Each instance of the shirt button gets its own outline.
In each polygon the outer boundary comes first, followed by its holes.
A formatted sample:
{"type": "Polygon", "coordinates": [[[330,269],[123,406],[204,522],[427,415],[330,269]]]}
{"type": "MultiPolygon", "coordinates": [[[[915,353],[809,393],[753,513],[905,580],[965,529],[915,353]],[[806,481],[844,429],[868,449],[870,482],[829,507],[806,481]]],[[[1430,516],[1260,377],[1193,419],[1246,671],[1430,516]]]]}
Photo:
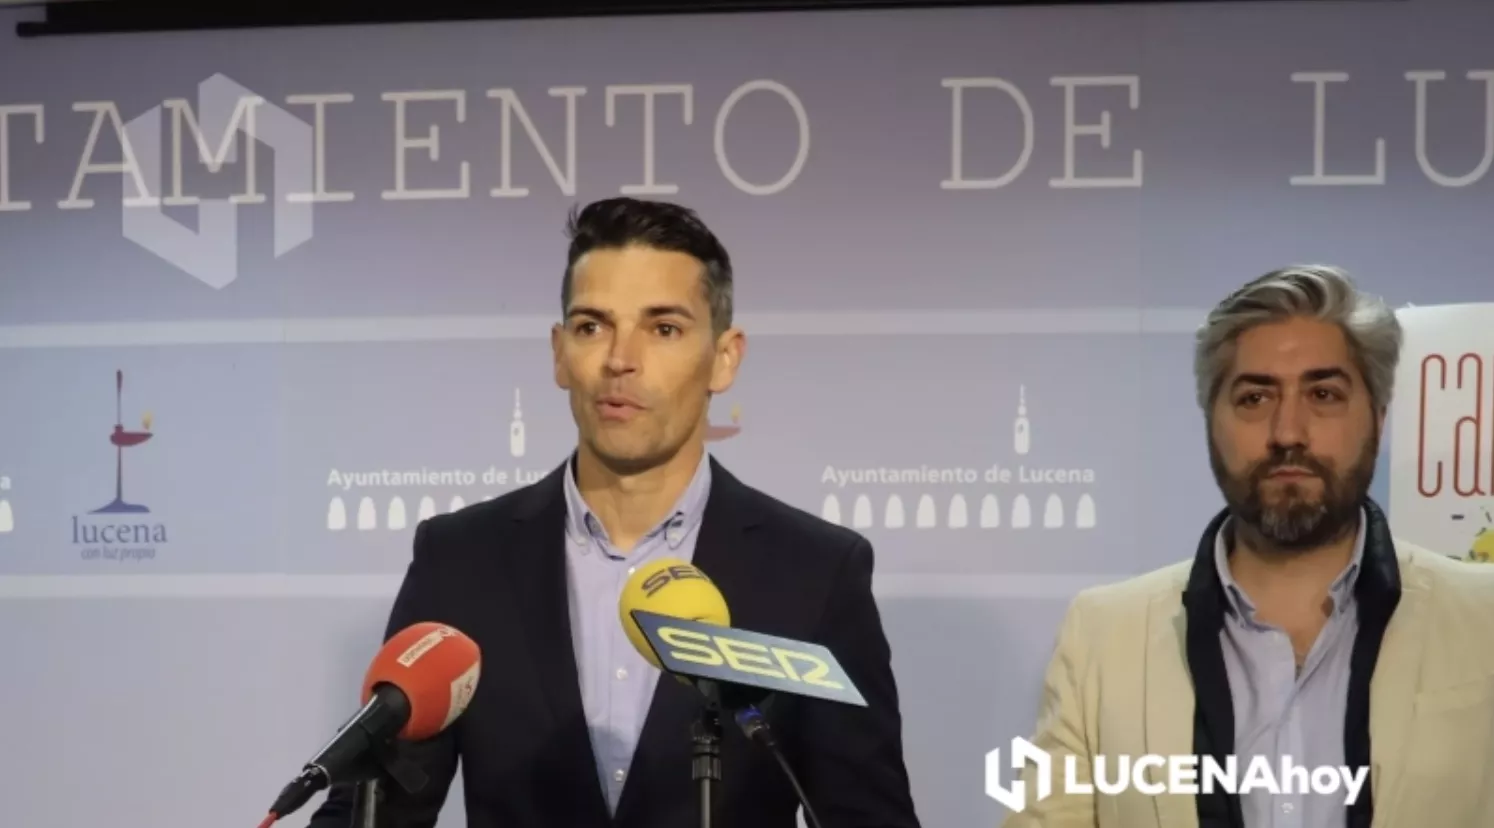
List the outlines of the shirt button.
{"type": "Polygon", "coordinates": [[[626,668],[618,668],[616,672],[616,678],[619,680],[624,680],[628,677],[628,673],[626,668]]]}
{"type": "Polygon", "coordinates": [[[626,774],[624,770],[619,769],[614,772],[613,777],[615,781],[620,782],[624,780],[626,774]]]}

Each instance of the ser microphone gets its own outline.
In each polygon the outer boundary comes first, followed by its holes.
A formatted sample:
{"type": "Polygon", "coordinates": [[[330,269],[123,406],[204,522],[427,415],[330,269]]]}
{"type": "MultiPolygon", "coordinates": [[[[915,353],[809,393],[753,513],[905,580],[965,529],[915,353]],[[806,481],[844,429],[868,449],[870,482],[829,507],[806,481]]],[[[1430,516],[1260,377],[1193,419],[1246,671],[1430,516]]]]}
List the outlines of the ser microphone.
{"type": "Polygon", "coordinates": [[[307,762],[298,776],[282,790],[261,826],[268,826],[302,807],[318,792],[336,782],[360,778],[381,749],[396,738],[418,742],[438,735],[462,714],[474,695],[480,672],[480,650],[470,638],[450,625],[424,621],[410,626],[390,637],[369,665],[362,687],[363,706],[337,732],[330,741],[307,762]]]}
{"type": "Polygon", "coordinates": [[[698,689],[721,709],[735,711],[755,705],[774,695],[803,696],[863,707],[868,705],[831,651],[820,645],[733,627],[726,601],[713,582],[695,566],[674,558],[663,558],[638,567],[623,587],[618,610],[630,643],[653,666],[698,689]]]}
{"type": "MultiPolygon", "coordinates": [[[[640,611],[696,623],[723,627],[722,632],[743,633],[730,628],[730,614],[724,597],[716,586],[699,568],[675,558],[662,558],[639,567],[625,584],[619,602],[619,614],[629,641],[650,664],[662,670],[666,669],[633,612],[640,611]]],[[[683,683],[697,687],[710,701],[730,712],[737,725],[748,738],[770,752],[786,776],[799,799],[810,828],[821,828],[821,823],[768,722],[757,705],[771,694],[764,686],[674,674],[683,683]]]]}
{"type": "MultiPolygon", "coordinates": [[[[655,668],[665,669],[633,613],[638,610],[676,618],[725,627],[730,627],[731,617],[724,596],[710,579],[698,568],[677,558],[660,558],[638,567],[623,587],[619,601],[619,617],[631,645],[655,668]]],[[[733,687],[698,681],[686,676],[676,675],[676,680],[699,689],[714,701],[728,707],[737,707],[761,700],[766,695],[749,691],[750,698],[722,698],[722,692],[735,696],[733,687]]]]}

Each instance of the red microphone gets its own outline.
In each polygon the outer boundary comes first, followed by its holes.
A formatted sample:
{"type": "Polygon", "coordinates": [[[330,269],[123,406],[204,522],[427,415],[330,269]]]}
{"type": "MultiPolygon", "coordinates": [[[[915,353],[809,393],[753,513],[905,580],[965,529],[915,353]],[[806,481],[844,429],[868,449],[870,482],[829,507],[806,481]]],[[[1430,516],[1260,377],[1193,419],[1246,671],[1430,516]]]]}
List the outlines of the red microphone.
{"type": "Polygon", "coordinates": [[[370,664],[362,687],[362,701],[366,706],[381,692],[401,693],[407,702],[408,715],[397,735],[403,739],[418,741],[436,736],[463,713],[475,691],[480,672],[480,650],[470,638],[450,625],[424,622],[407,627],[388,640],[370,664]]]}
{"type": "Polygon", "coordinates": [[[391,637],[375,656],[365,676],[362,689],[362,707],[304,767],[299,776],[283,789],[260,828],[268,826],[303,806],[317,792],[352,775],[364,772],[377,750],[395,738],[418,741],[437,736],[462,714],[474,695],[480,672],[480,650],[470,638],[450,625],[424,621],[408,627],[391,637]]]}

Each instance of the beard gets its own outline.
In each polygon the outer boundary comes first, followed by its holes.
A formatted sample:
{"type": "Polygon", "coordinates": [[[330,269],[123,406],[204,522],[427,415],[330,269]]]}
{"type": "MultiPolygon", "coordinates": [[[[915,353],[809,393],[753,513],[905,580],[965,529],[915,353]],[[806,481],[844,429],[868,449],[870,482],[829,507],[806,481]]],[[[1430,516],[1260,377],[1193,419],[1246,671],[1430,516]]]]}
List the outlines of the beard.
{"type": "Polygon", "coordinates": [[[1372,482],[1379,446],[1378,435],[1374,435],[1366,443],[1350,467],[1340,473],[1332,463],[1319,459],[1299,447],[1273,447],[1270,454],[1237,475],[1230,474],[1213,442],[1209,446],[1211,468],[1232,516],[1240,527],[1272,549],[1284,552],[1300,552],[1315,549],[1340,538],[1357,526],[1361,506],[1372,482]],[[1314,497],[1304,486],[1289,482],[1281,486],[1278,497],[1268,503],[1263,495],[1266,477],[1283,467],[1304,468],[1319,478],[1322,488],[1321,495],[1314,497]]]}

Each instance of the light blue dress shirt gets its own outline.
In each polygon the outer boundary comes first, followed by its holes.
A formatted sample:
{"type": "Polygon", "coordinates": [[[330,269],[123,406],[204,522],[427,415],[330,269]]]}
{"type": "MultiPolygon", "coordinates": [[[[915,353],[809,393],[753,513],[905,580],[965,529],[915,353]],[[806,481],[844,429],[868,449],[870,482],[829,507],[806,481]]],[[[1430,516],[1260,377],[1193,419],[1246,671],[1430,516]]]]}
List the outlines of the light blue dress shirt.
{"type": "MultiPolygon", "coordinates": [[[[1298,674],[1292,643],[1286,631],[1258,620],[1255,606],[1231,576],[1228,563],[1228,521],[1221,529],[1215,543],[1215,564],[1229,600],[1221,640],[1232,695],[1235,723],[1235,752],[1242,770],[1254,756],[1265,755],[1279,771],[1282,756],[1290,756],[1297,767],[1339,766],[1344,763],[1344,733],[1352,649],[1359,627],[1353,590],[1364,555],[1366,517],[1361,510],[1359,532],[1351,561],[1330,587],[1331,613],[1298,674]]],[[[1253,791],[1240,798],[1246,828],[1345,828],[1347,815],[1342,793],[1276,796],[1264,791],[1253,791]]]]}
{"type": "Polygon", "coordinates": [[[615,812],[660,673],[634,649],[623,630],[618,609],[622,588],[637,566],[656,558],[673,557],[690,562],[712,482],[708,454],[704,454],[693,478],[670,514],[642,538],[630,553],[621,553],[609,541],[605,529],[581,497],[574,476],[574,462],[567,463],[564,485],[567,508],[566,537],[566,562],[572,639],[581,695],[601,784],[610,810],[615,812]]]}

